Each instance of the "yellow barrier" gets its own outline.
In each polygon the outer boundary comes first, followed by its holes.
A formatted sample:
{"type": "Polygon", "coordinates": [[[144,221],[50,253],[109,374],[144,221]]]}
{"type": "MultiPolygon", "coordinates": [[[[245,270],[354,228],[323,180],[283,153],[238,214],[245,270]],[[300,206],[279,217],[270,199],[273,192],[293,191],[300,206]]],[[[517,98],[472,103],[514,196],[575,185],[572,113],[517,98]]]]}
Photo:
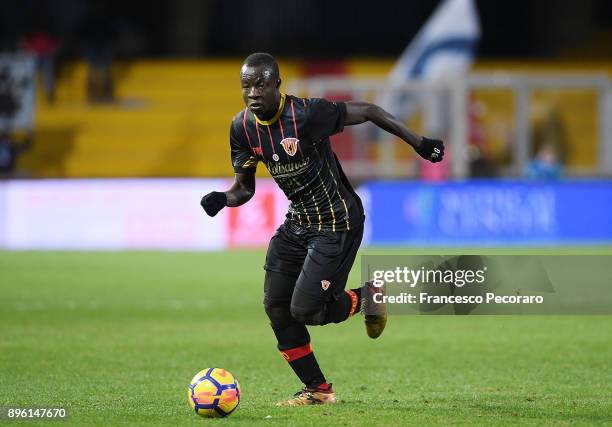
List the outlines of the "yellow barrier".
{"type": "MultiPolygon", "coordinates": [[[[86,69],[84,64],[74,64],[65,68],[58,83],[56,104],[48,105],[39,97],[36,123],[35,144],[22,159],[19,167],[38,177],[58,176],[63,177],[188,176],[186,177],[232,175],[228,136],[231,118],[243,108],[239,82],[240,60],[219,61],[145,61],[118,65],[114,67],[116,102],[108,105],[91,105],[86,102],[86,69]]],[[[291,63],[282,63],[283,78],[294,78],[297,67],[291,63]]]]}

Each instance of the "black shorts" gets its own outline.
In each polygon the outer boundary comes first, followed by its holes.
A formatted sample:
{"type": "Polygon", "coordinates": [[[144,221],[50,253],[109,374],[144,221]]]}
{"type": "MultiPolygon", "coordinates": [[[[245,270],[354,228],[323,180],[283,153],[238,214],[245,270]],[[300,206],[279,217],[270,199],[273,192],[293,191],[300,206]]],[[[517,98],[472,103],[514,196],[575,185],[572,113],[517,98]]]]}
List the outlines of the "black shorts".
{"type": "Polygon", "coordinates": [[[363,225],[349,231],[337,232],[327,232],[312,230],[302,227],[290,221],[286,222],[280,226],[271,240],[268,248],[264,270],[279,273],[288,276],[288,280],[284,280],[278,284],[272,283],[265,287],[266,298],[272,300],[290,300],[295,288],[322,302],[328,301],[344,291],[350,271],[352,267],[363,236],[363,225]]]}

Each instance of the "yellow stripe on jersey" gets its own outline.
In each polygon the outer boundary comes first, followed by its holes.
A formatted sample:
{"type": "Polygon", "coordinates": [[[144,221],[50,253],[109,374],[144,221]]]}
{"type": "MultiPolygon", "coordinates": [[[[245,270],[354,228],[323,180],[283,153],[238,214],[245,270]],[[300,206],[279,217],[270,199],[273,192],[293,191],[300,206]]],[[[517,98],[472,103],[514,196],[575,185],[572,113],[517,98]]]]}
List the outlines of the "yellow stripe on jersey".
{"type": "Polygon", "coordinates": [[[318,216],[318,221],[319,219],[318,226],[318,231],[321,231],[322,221],[321,215],[315,198],[314,197],[311,190],[309,188],[309,194],[310,194],[315,205],[315,208],[317,212],[318,216]]]}
{"type": "MultiPolygon", "coordinates": [[[[307,221],[309,226],[311,225],[311,221],[309,216],[301,197],[298,196],[299,202],[301,204],[302,208],[303,211],[306,216],[307,221]]],[[[294,178],[291,178],[291,180],[296,184],[296,188],[295,186],[294,189],[299,188],[301,187],[300,183],[294,178]]],[[[301,226],[301,221],[299,213],[299,210],[298,212],[298,219],[300,220],[300,224],[301,226]]]]}
{"type": "Polygon", "coordinates": [[[284,93],[280,93],[281,97],[279,107],[277,111],[273,117],[269,120],[265,121],[260,119],[254,113],[254,116],[257,122],[262,125],[269,125],[267,126],[274,124],[279,118],[284,108],[286,96],[284,93]]]}
{"type": "Polygon", "coordinates": [[[318,168],[317,170],[317,176],[318,176],[325,194],[327,198],[329,204],[329,208],[332,215],[332,231],[335,232],[336,222],[335,214],[333,208],[330,196],[321,177],[318,168]]]}
{"type": "MultiPolygon", "coordinates": [[[[337,194],[344,206],[346,215],[347,230],[350,230],[349,212],[345,201],[341,195],[340,191],[339,190],[339,186],[337,182],[331,169],[331,167],[326,157],[325,162],[326,163],[331,176],[336,186],[336,188],[337,194]]],[[[321,158],[318,151],[315,146],[315,149],[320,158],[321,158]]]]}
{"type": "Polygon", "coordinates": [[[312,224],[310,218],[306,209],[303,201],[299,198],[302,208],[306,216],[306,218],[308,222],[309,228],[312,224]]]}

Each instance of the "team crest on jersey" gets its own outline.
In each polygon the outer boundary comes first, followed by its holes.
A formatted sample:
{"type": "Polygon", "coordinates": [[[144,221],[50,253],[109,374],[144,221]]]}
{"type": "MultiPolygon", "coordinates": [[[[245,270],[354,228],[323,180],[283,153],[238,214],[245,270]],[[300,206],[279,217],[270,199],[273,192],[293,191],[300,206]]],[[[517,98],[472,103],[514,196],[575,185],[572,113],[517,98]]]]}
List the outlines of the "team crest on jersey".
{"type": "Polygon", "coordinates": [[[293,156],[296,154],[298,146],[299,140],[295,138],[285,138],[280,142],[283,147],[285,151],[288,155],[293,156]]]}
{"type": "Polygon", "coordinates": [[[324,291],[328,290],[329,286],[330,286],[330,282],[327,280],[322,280],[321,283],[322,288],[324,291]]]}

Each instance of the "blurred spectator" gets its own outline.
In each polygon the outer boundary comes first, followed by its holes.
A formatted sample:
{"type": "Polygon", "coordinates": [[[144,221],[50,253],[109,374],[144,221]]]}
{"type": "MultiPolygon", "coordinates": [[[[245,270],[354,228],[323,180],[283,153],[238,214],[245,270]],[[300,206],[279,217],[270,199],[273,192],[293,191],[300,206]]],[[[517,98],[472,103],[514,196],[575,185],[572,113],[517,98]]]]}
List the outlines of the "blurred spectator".
{"type": "Polygon", "coordinates": [[[496,176],[497,174],[495,166],[483,153],[481,149],[478,145],[472,144],[468,148],[469,169],[470,177],[475,178],[491,178],[496,176]]]}
{"type": "Polygon", "coordinates": [[[114,90],[112,76],[112,65],[113,51],[115,36],[115,30],[108,3],[101,1],[91,3],[91,9],[88,16],[85,20],[81,35],[84,45],[85,55],[88,66],[88,70],[87,93],[89,102],[96,103],[105,103],[114,101],[114,90]]]}
{"type": "Polygon", "coordinates": [[[536,118],[533,129],[532,136],[533,144],[535,151],[534,158],[528,163],[525,173],[527,177],[538,179],[556,179],[560,177],[562,173],[562,165],[564,162],[564,149],[566,145],[566,131],[561,117],[555,104],[536,105],[534,109],[536,118]]]}
{"type": "Polygon", "coordinates": [[[556,145],[552,143],[546,143],[540,147],[534,159],[533,159],[528,163],[526,173],[527,177],[538,179],[557,179],[561,176],[562,170],[562,166],[560,160],[559,152],[556,145]]]}
{"type": "Polygon", "coordinates": [[[11,76],[10,67],[6,66],[2,66],[0,69],[0,116],[11,118],[16,113],[19,108],[19,101],[14,92],[15,83],[11,76]]]}
{"type": "Polygon", "coordinates": [[[16,166],[19,155],[31,146],[32,142],[32,136],[29,134],[25,137],[23,141],[18,141],[7,132],[2,132],[0,135],[0,178],[8,178],[14,176],[16,170],[16,166]]]}
{"type": "Polygon", "coordinates": [[[468,151],[469,171],[470,177],[475,178],[490,178],[496,176],[495,166],[487,154],[487,148],[486,131],[483,123],[487,108],[485,104],[477,99],[472,91],[469,98],[468,117],[469,141],[468,151]]]}
{"type": "Polygon", "coordinates": [[[25,35],[22,41],[22,46],[25,51],[35,56],[37,63],[37,71],[42,81],[46,100],[50,103],[53,103],[55,99],[55,64],[56,56],[59,46],[59,42],[56,38],[43,28],[39,28],[25,35]]]}

